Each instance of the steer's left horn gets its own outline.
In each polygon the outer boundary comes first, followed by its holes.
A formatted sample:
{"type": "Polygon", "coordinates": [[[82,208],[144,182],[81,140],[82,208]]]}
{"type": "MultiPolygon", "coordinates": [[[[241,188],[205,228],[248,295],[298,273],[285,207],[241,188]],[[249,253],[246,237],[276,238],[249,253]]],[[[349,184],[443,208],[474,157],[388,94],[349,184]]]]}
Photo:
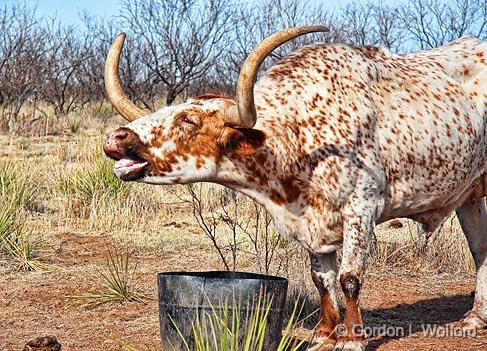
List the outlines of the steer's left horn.
{"type": "Polygon", "coordinates": [[[239,126],[245,128],[251,128],[255,125],[257,116],[255,107],[253,90],[257,75],[258,70],[261,64],[268,55],[275,49],[281,45],[295,38],[308,33],[317,32],[326,32],[330,30],[323,26],[304,26],[300,27],[290,28],[278,32],[269,36],[256,46],[248,56],[242,66],[237,83],[236,94],[236,102],[237,106],[229,108],[226,112],[226,120],[228,125],[239,126]]]}
{"type": "Polygon", "coordinates": [[[134,104],[126,95],[122,88],[119,77],[119,64],[121,52],[125,38],[125,33],[121,33],[114,40],[109,49],[105,63],[105,71],[104,73],[105,87],[109,100],[117,111],[128,121],[132,121],[149,113],[148,111],[145,111],[134,104]]]}

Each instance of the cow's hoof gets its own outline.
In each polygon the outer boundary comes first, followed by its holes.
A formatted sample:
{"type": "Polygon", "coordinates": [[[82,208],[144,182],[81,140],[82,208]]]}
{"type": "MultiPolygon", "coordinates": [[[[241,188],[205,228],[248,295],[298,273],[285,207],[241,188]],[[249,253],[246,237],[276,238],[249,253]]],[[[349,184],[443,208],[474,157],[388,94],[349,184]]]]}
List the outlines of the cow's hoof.
{"type": "Polygon", "coordinates": [[[366,343],[363,341],[338,341],[335,346],[334,351],[365,351],[366,347],[366,343]]]}
{"type": "Polygon", "coordinates": [[[336,341],[337,340],[331,339],[325,336],[320,336],[322,337],[315,337],[310,343],[307,349],[307,351],[329,351],[334,350],[334,349],[336,341]]]}
{"type": "Polygon", "coordinates": [[[473,311],[468,311],[463,319],[459,321],[448,323],[447,326],[458,329],[459,328],[465,331],[471,331],[475,332],[475,331],[487,328],[487,324],[486,320],[480,317],[477,313],[473,311]]]}
{"type": "Polygon", "coordinates": [[[487,324],[486,320],[480,317],[477,313],[473,311],[469,311],[465,316],[465,318],[461,321],[460,322],[460,327],[465,330],[474,330],[483,329],[487,328],[487,324]]]}

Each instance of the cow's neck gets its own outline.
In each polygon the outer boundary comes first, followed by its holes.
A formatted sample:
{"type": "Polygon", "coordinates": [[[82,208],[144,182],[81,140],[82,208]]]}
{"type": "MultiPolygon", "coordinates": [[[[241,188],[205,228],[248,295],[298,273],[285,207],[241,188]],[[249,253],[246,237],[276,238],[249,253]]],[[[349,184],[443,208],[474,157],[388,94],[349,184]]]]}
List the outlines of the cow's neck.
{"type": "MultiPolygon", "coordinates": [[[[303,185],[296,177],[297,171],[294,165],[294,161],[289,156],[295,154],[289,150],[289,146],[278,144],[275,139],[268,139],[262,147],[253,155],[242,157],[235,155],[225,157],[221,160],[218,174],[215,182],[241,192],[247,195],[262,205],[272,214],[289,204],[296,202],[303,190],[299,188],[303,185]]],[[[301,177],[305,172],[300,172],[301,177]]]]}

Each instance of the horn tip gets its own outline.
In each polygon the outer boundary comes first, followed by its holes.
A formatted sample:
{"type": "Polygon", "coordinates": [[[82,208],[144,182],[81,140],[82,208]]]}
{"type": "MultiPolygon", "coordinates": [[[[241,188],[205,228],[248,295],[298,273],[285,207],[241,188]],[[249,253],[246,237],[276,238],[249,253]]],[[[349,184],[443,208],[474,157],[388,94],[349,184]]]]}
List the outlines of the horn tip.
{"type": "Polygon", "coordinates": [[[115,40],[120,40],[124,41],[126,37],[126,33],[125,32],[121,32],[116,36],[115,40]]]}
{"type": "Polygon", "coordinates": [[[322,32],[328,32],[331,30],[328,27],[319,25],[315,25],[311,26],[303,27],[304,30],[305,28],[305,31],[322,32]]]}

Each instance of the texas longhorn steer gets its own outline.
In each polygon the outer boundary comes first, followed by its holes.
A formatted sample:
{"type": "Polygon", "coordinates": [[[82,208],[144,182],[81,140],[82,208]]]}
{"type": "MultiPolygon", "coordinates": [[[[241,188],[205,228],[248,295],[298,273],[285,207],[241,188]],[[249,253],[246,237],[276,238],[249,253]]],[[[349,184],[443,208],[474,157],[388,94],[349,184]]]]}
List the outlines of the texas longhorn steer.
{"type": "Polygon", "coordinates": [[[362,321],[359,306],[359,296],[364,277],[364,262],[375,224],[397,217],[417,219],[428,230],[434,230],[455,209],[468,240],[478,270],[474,306],[461,323],[466,328],[486,327],[487,318],[487,215],[484,203],[487,148],[487,43],[472,37],[464,37],[439,48],[405,55],[395,55],[381,48],[333,44],[320,44],[303,47],[278,62],[255,84],[257,70],[263,60],[274,48],[304,33],[327,30],[322,27],[301,27],[284,30],[269,37],[255,48],[244,63],[238,81],[235,100],[217,95],[206,94],[152,113],[144,112],[128,99],[121,88],[118,75],[118,64],[124,36],[117,37],[108,54],[105,73],[107,93],[114,107],[131,123],[111,133],[104,147],[106,154],[115,160],[114,173],[121,179],[157,184],[181,184],[201,181],[218,183],[244,193],[265,207],[272,217],[278,231],[299,241],[310,252],[312,277],[321,297],[321,317],[312,349],[362,350],[366,347],[361,333],[362,321]],[[339,320],[335,290],[337,277],[345,297],[344,323],[348,333],[337,335],[335,329],[339,320]],[[343,258],[337,275],[335,251],[343,245],[343,258]]]}

